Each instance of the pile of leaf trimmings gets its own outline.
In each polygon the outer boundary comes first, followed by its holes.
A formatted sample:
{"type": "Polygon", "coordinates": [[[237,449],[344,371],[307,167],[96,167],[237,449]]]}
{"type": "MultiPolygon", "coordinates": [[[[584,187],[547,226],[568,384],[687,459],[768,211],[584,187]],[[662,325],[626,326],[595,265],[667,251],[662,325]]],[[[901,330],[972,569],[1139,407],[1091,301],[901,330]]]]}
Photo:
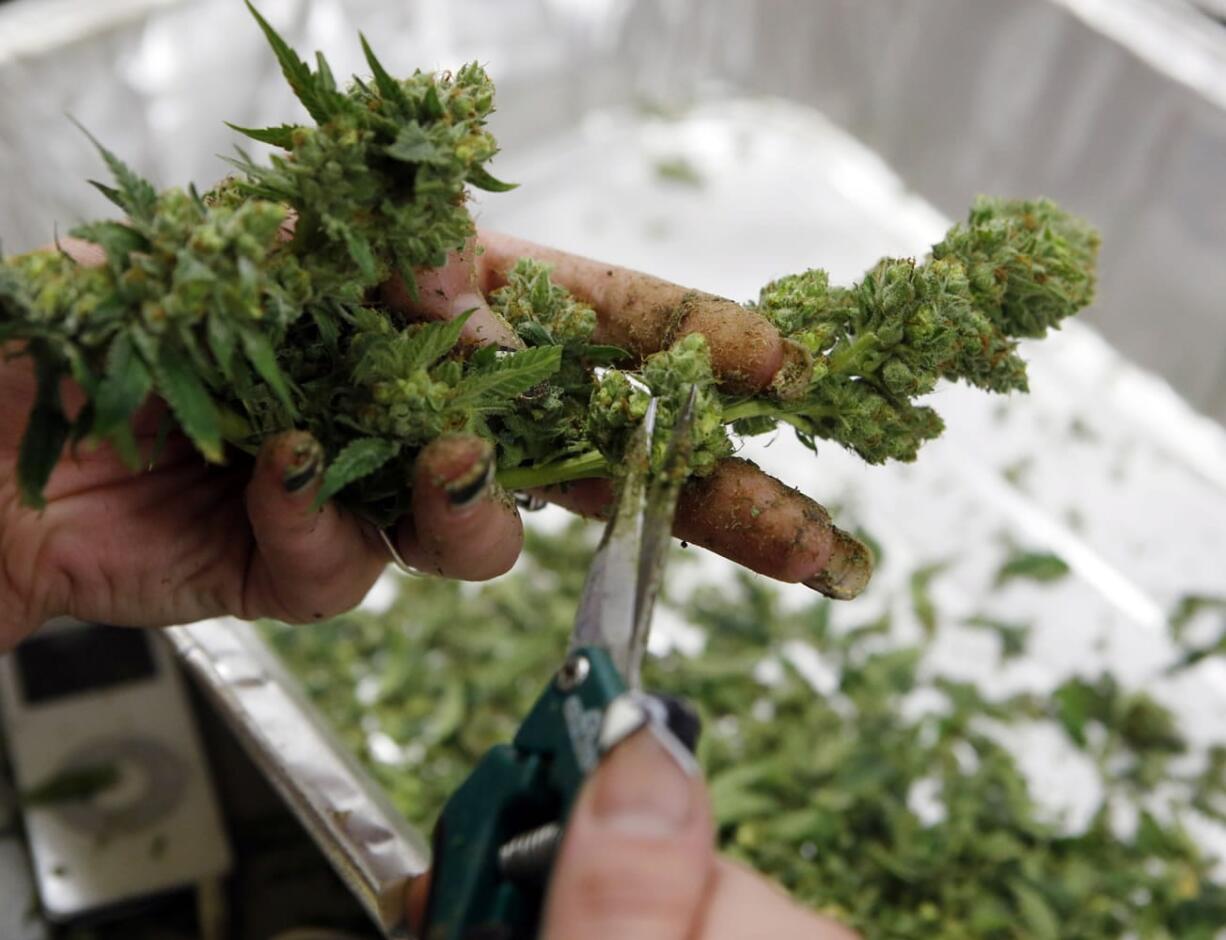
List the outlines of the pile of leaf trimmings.
{"type": "MultiPolygon", "coordinates": [[[[928,646],[949,626],[932,603],[923,604],[930,627],[923,644],[901,643],[886,617],[849,629],[831,627],[829,600],[785,611],[766,581],[745,574],[739,582],[669,601],[707,634],[706,650],[696,658],[674,655],[648,661],[645,685],[689,698],[705,716],[699,756],[709,775],[722,848],[777,879],[805,903],[843,917],[871,940],[1119,940],[1122,936],[1215,940],[1226,921],[1226,884],[1179,823],[1182,816],[1200,814],[1226,822],[1226,745],[1190,761],[1173,715],[1143,692],[1125,688],[1109,675],[1065,681],[1052,696],[989,701],[974,685],[935,678],[922,666],[928,646]],[[1052,724],[1097,767],[1104,794],[1100,810],[1081,832],[1055,823],[991,728],[1052,724]],[[838,679],[832,694],[820,697],[795,669],[787,652],[798,641],[814,645],[838,679]],[[1170,814],[1141,812],[1135,831],[1116,831],[1113,809],[1171,803],[1170,814]],[[907,703],[917,691],[946,705],[919,717],[907,703]]],[[[491,745],[509,740],[560,660],[590,554],[590,542],[575,529],[562,535],[529,534],[526,557],[512,575],[475,589],[440,580],[414,580],[384,615],[356,612],[325,624],[300,627],[266,626],[266,635],[349,746],[365,762],[409,820],[427,832],[443,803],[491,745]]],[[[1025,628],[976,617],[976,625],[1003,630],[1002,656],[1024,651],[1025,628]]],[[[1032,577],[1009,559],[1010,577],[1032,577]]]]}
{"type": "Polygon", "coordinates": [[[806,440],[834,439],[872,462],[913,459],[919,446],[942,430],[937,414],[916,402],[942,378],[962,379],[998,392],[1025,388],[1025,368],[1015,351],[1016,337],[1039,336],[1091,300],[1096,236],[1049,202],[981,201],[924,262],[884,260],[853,288],[831,288],[820,270],[779,280],[764,289],[757,307],[788,338],[789,364],[772,388],[753,398],[732,397],[715,388],[704,340],[692,336],[638,365],[623,350],[594,342],[596,315],[549,281],[546,268],[522,261],[492,303],[524,342],[521,351],[480,350],[459,342],[461,323],[410,325],[375,301],[378,285],[397,273],[412,288],[414,268],[439,265],[475,231],[465,207],[467,186],[504,189],[484,168],[497,146],[485,127],[494,89],[479,66],[394,80],[363,43],[372,77],[339,89],[322,56],[312,70],[260,19],[286,76],[314,123],[242,131],[283,151],[260,164],[244,155],[234,162],[242,173],[209,192],[171,190],[161,194],[103,149],[115,185],[98,185],[127,218],[83,225],[71,233],[105,248],[106,264],[90,270],[54,251],[0,263],[0,342],[18,341],[37,366],[40,389],[19,465],[23,499],[38,506],[48,473],[68,440],[107,440],[138,465],[129,419],[149,392],[164,397],[185,433],[208,460],[224,460],[227,445],[252,453],[265,436],[290,428],[308,429],[322,442],[329,460],[324,496],[338,494],[374,521],[389,522],[406,511],[408,470],[422,444],[443,432],[468,430],[497,442],[500,479],[512,489],[611,473],[647,399],[634,377],[663,398],[666,417],[692,382],[700,386],[693,473],[706,474],[733,446],[727,432],[759,433],[786,421],[806,440]],[[67,375],[84,389],[89,405],[70,421],[59,404],[59,379],[67,375]],[[595,366],[622,365],[595,381],[595,366]]]}

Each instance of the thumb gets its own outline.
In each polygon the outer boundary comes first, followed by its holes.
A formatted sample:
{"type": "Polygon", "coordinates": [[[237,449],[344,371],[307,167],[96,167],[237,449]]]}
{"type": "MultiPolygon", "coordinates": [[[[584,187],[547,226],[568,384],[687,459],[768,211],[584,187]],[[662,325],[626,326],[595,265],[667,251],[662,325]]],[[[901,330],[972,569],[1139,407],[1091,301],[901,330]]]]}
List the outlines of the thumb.
{"type": "Polygon", "coordinates": [[[683,749],[679,742],[667,749],[656,736],[670,734],[666,729],[648,726],[618,745],[606,758],[586,785],[570,818],[561,851],[554,866],[541,936],[546,940],[685,940],[699,921],[703,898],[714,866],[713,829],[704,785],[693,764],[684,765],[670,751],[683,749]]]}

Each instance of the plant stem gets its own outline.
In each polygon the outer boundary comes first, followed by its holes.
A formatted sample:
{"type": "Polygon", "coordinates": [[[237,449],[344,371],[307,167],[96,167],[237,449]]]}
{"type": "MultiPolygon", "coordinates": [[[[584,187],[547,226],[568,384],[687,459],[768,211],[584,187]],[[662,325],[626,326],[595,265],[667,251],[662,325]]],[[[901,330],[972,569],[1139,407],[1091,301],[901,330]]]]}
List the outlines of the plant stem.
{"type": "Polygon", "coordinates": [[[841,347],[836,347],[829,355],[827,361],[830,373],[840,375],[855,372],[859,360],[869,351],[877,345],[878,341],[876,334],[872,332],[866,332],[857,336],[848,344],[841,347]]]}
{"type": "Polygon", "coordinates": [[[605,456],[594,450],[553,463],[532,467],[518,467],[500,471],[497,475],[497,482],[508,490],[519,490],[568,482],[585,478],[609,476],[609,466],[605,456]]]}

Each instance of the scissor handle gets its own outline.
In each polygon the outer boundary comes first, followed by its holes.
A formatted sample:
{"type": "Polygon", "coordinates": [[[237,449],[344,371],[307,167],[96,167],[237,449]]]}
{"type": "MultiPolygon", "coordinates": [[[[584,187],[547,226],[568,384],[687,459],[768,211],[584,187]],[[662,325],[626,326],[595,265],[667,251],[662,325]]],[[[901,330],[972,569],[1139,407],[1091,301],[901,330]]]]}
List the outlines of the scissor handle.
{"type": "Polygon", "coordinates": [[[604,649],[586,646],[573,652],[536,702],[511,744],[494,747],[446,803],[435,829],[431,887],[426,913],[423,940],[530,940],[535,936],[554,852],[582,783],[601,757],[600,735],[606,707],[626,691],[622,678],[604,649]]]}

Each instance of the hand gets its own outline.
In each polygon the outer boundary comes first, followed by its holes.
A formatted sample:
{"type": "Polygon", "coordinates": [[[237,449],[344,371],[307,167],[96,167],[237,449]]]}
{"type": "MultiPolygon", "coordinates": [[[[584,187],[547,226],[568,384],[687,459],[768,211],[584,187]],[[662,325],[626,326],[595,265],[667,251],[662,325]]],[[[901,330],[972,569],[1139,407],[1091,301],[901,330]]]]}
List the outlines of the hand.
{"type": "MultiPolygon", "coordinates": [[[[777,887],[742,866],[717,856],[713,848],[713,827],[706,790],[700,777],[681,765],[646,729],[626,740],[609,755],[586,784],[569,821],[550,885],[540,937],[544,940],[746,940],[759,937],[780,940],[858,940],[845,926],[799,907],[777,887]]],[[[421,924],[428,890],[428,877],[411,883],[408,901],[410,923],[421,924]]]]}
{"type": "MultiPolygon", "coordinates": [[[[300,431],[266,440],[253,466],[241,457],[228,467],[208,467],[178,433],[156,447],[163,407],[151,401],[137,421],[138,445],[156,461],[148,471],[133,474],[110,448],[81,445],[62,459],[46,489],[47,507],[39,513],[20,505],[16,488],[17,452],[35,390],[29,362],[19,358],[0,362],[0,536],[0,652],[48,618],[59,614],[135,626],[159,626],[224,614],[304,622],[336,615],[360,601],[388,562],[387,550],[370,527],[333,503],[314,511],[323,457],[317,442],[300,431]]],[[[695,328],[708,336],[715,364],[727,381],[746,389],[767,384],[783,360],[779,336],[764,319],[732,303],[700,322],[665,322],[686,291],[653,278],[487,233],[480,238],[481,252],[458,252],[445,268],[420,274],[420,301],[410,304],[401,285],[387,284],[384,299],[411,319],[445,318],[478,307],[465,329],[481,341],[511,345],[518,341],[488,309],[483,297],[505,281],[505,271],[526,253],[553,262],[557,280],[597,307],[601,338],[644,354],[695,328]]],[[[822,507],[741,461],[728,460],[716,473],[683,492],[676,534],[781,580],[803,581],[830,593],[858,586],[868,574],[855,542],[831,526],[822,507]]],[[[477,437],[453,435],[430,444],[418,459],[413,484],[413,511],[394,534],[400,554],[412,566],[453,578],[480,580],[501,574],[512,565],[522,545],[522,525],[515,507],[491,481],[492,449],[477,437]]],[[[579,511],[597,515],[610,498],[607,482],[591,481],[546,495],[579,511]]],[[[71,240],[65,246],[83,263],[101,262],[97,247],[71,240]]],[[[80,391],[64,388],[66,408],[80,407],[80,391]]]]}

